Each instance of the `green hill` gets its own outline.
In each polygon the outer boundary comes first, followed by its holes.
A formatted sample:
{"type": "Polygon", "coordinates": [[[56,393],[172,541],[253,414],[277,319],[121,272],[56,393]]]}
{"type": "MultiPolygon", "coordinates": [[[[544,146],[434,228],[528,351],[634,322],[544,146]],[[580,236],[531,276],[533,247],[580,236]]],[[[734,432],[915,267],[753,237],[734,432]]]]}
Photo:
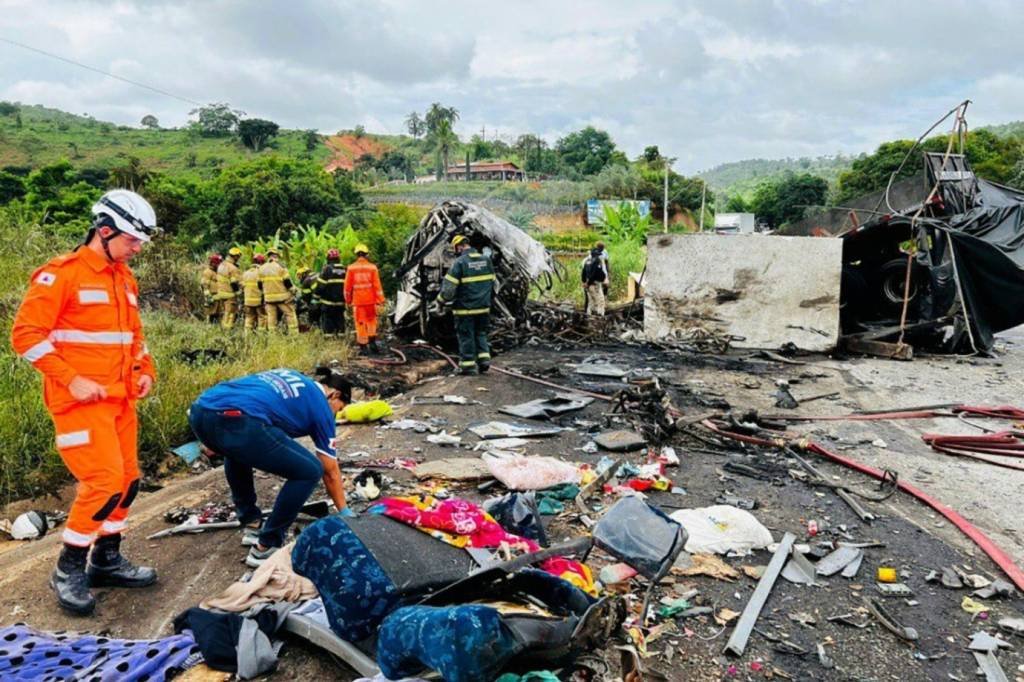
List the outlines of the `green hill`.
{"type": "Polygon", "coordinates": [[[749,199],[757,185],[766,180],[771,180],[790,172],[799,174],[806,173],[820,177],[833,184],[840,173],[848,169],[855,157],[839,155],[813,158],[759,159],[751,159],[719,165],[698,174],[713,190],[732,196],[739,194],[749,199]]]}
{"type": "Polygon", "coordinates": [[[235,137],[204,137],[189,129],[152,129],[121,126],[36,105],[20,105],[19,113],[0,117],[0,168],[34,168],[67,158],[78,169],[109,169],[122,164],[130,157],[139,157],[145,168],[172,176],[185,175],[208,177],[223,167],[264,154],[276,154],[326,161],[332,153],[324,144],[318,144],[314,150],[307,152],[305,131],[282,129],[267,147],[257,154],[248,149],[235,137]]]}

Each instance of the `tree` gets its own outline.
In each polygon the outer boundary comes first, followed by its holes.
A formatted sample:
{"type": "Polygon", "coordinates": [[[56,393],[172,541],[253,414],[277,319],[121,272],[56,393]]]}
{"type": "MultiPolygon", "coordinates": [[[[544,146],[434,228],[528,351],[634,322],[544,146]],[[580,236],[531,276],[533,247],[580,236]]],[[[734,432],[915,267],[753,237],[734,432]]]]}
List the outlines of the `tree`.
{"type": "Polygon", "coordinates": [[[615,145],[608,133],[597,129],[591,125],[579,131],[574,132],[559,140],[556,144],[556,150],[562,163],[580,175],[585,176],[595,175],[608,164],[615,149],[615,145]]]}
{"type": "Polygon", "coordinates": [[[332,177],[317,163],[311,160],[286,159],[275,156],[258,156],[249,161],[226,167],[203,191],[209,241],[224,243],[246,241],[273,234],[286,223],[305,225],[321,225],[329,218],[340,213],[345,207],[332,177]]]}
{"type": "Polygon", "coordinates": [[[447,123],[449,129],[452,129],[454,124],[459,118],[459,112],[453,107],[445,107],[438,102],[434,102],[427,112],[424,119],[427,135],[432,138],[435,138],[442,124],[447,123]]]}
{"type": "Polygon", "coordinates": [[[125,188],[136,192],[141,190],[152,176],[151,172],[143,167],[141,160],[137,157],[131,156],[126,163],[111,169],[107,185],[111,188],[125,188]]]}
{"type": "Polygon", "coordinates": [[[653,145],[645,147],[642,157],[647,163],[652,164],[659,162],[662,158],[658,145],[653,145]]]}
{"type": "Polygon", "coordinates": [[[227,103],[214,103],[194,109],[190,112],[190,116],[196,116],[197,120],[192,124],[202,136],[211,137],[225,137],[234,133],[239,123],[240,117],[244,116],[244,112],[231,109],[227,103]]]}
{"type": "Polygon", "coordinates": [[[418,113],[414,111],[407,116],[405,120],[406,127],[410,135],[416,140],[426,132],[426,122],[420,117],[418,113]]]}
{"type": "Polygon", "coordinates": [[[4,171],[0,171],[0,205],[6,204],[22,197],[26,194],[27,191],[24,180],[16,175],[4,171]]]}
{"type": "Polygon", "coordinates": [[[365,127],[361,124],[354,127],[353,133],[356,138],[360,139],[364,137],[366,133],[365,127]]]}
{"type": "Polygon", "coordinates": [[[785,224],[801,220],[807,207],[824,204],[828,189],[828,183],[822,178],[808,174],[798,174],[788,173],[782,178],[762,183],[755,191],[751,206],[755,214],[766,221],[775,229],[785,224]]]}
{"type": "Polygon", "coordinates": [[[20,113],[20,108],[17,104],[7,101],[0,101],[0,116],[5,117],[20,113]]]}
{"type": "Polygon", "coordinates": [[[634,167],[615,165],[607,165],[591,182],[595,196],[601,199],[636,199],[639,193],[644,186],[645,180],[640,171],[634,167]]]}
{"type": "Polygon", "coordinates": [[[157,117],[151,114],[146,114],[148,115],[143,116],[140,123],[143,126],[150,129],[155,130],[159,129],[159,123],[157,117]]]}
{"type": "Polygon", "coordinates": [[[253,118],[241,120],[237,125],[239,138],[245,146],[258,153],[267,143],[272,138],[277,135],[279,128],[278,124],[268,120],[253,118]]]}
{"type": "Polygon", "coordinates": [[[724,209],[725,212],[740,213],[750,212],[750,207],[741,194],[737,194],[728,198],[725,204],[724,209]]]}
{"type": "Polygon", "coordinates": [[[319,133],[314,129],[309,129],[304,132],[304,136],[305,148],[307,152],[313,152],[319,145],[321,141],[319,133]]]}
{"type": "Polygon", "coordinates": [[[441,160],[441,164],[437,176],[439,179],[443,178],[449,166],[449,158],[452,151],[459,141],[457,136],[452,129],[451,123],[447,120],[442,120],[433,134],[433,138],[436,146],[436,150],[441,160]]]}
{"type": "MultiPolygon", "coordinates": [[[[912,140],[898,140],[884,143],[873,154],[862,156],[853,161],[849,170],[839,174],[837,187],[836,202],[840,205],[847,201],[868,193],[884,189],[887,185],[891,175],[896,171],[914,144],[912,140]]],[[[920,157],[908,159],[896,180],[910,177],[921,170],[920,157]]]]}

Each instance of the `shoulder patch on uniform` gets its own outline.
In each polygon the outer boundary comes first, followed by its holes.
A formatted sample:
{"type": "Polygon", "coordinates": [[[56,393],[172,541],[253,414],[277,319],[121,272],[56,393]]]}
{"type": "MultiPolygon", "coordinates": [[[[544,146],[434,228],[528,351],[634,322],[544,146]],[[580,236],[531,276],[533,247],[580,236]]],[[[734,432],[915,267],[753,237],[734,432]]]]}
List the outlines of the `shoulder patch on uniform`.
{"type": "Polygon", "coordinates": [[[33,281],[36,284],[47,286],[52,286],[57,278],[56,273],[48,271],[42,271],[36,275],[33,281]]]}

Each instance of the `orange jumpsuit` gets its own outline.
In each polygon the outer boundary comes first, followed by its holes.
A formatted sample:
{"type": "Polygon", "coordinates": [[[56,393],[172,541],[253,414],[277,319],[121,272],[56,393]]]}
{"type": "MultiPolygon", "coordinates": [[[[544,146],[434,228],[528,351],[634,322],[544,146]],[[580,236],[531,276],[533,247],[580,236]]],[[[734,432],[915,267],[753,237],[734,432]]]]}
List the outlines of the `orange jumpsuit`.
{"type": "Polygon", "coordinates": [[[377,305],[384,303],[385,299],[377,267],[361,255],[355,262],[348,266],[344,284],[345,302],[353,307],[353,315],[356,331],[357,345],[367,345],[370,339],[377,336],[377,305]]]}
{"type": "Polygon", "coordinates": [[[28,290],[14,320],[11,333],[12,348],[44,375],[44,400],[56,428],[56,446],[66,466],[78,481],[78,490],[62,537],[66,544],[88,547],[96,536],[122,532],[129,508],[139,488],[136,403],[139,377],[147,374],[155,379],[155,370],[143,337],[138,307],[138,286],[127,264],[111,263],[85,246],[73,252],[55,258],[34,272],[28,290]],[[107,399],[91,403],[79,403],[71,394],[67,386],[78,374],[105,386],[107,399]]]}

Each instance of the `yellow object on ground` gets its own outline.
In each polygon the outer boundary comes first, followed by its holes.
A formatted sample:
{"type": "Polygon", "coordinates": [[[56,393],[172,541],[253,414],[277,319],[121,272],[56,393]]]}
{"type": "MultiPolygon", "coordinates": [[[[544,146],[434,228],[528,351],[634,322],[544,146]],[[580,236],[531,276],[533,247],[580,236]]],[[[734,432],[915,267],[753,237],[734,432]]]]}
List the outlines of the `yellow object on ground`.
{"type": "Polygon", "coordinates": [[[879,582],[886,583],[895,583],[898,578],[896,569],[891,567],[879,567],[877,573],[877,578],[879,582]]]}
{"type": "Polygon", "coordinates": [[[344,420],[351,423],[361,423],[377,421],[384,417],[393,415],[392,409],[388,403],[382,400],[375,400],[346,405],[338,415],[338,420],[344,420]]]}

